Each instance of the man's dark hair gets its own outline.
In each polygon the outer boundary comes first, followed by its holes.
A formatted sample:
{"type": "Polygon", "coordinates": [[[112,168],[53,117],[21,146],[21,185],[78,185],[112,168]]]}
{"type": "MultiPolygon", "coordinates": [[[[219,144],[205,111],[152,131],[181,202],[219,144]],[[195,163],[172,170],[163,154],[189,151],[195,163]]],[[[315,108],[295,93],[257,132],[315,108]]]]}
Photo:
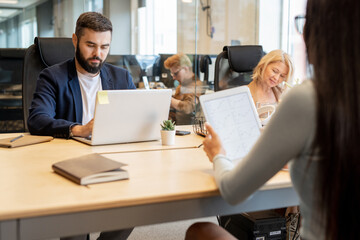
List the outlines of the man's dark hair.
{"type": "Polygon", "coordinates": [[[112,24],[110,20],[106,17],[99,13],[95,12],[86,12],[81,14],[77,20],[76,25],[75,34],[79,40],[83,33],[83,29],[87,28],[97,32],[103,32],[110,31],[112,34],[112,24]]]}

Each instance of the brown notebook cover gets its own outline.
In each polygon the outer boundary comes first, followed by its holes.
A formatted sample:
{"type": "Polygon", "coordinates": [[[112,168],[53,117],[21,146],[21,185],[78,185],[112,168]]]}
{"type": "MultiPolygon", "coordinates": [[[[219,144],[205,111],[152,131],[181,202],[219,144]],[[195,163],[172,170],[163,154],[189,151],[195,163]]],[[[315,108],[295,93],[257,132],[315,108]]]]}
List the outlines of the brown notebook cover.
{"type": "Polygon", "coordinates": [[[45,142],[53,140],[53,137],[49,136],[40,136],[24,134],[18,134],[20,135],[16,136],[10,138],[0,139],[0,147],[11,148],[29,145],[45,142]]]}
{"type": "Polygon", "coordinates": [[[78,184],[83,185],[112,181],[125,179],[129,179],[129,173],[125,170],[121,169],[122,166],[126,166],[127,165],[107,158],[97,153],[93,153],[79,157],[66,160],[53,164],[52,167],[55,172],[73,181],[78,184]]]}

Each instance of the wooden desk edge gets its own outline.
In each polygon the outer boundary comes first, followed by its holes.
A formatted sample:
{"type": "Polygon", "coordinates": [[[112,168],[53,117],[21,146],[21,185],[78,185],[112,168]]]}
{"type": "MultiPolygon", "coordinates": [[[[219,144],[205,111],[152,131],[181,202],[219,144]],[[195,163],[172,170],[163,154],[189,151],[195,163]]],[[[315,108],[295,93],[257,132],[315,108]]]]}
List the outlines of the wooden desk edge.
{"type": "MultiPolygon", "coordinates": [[[[214,190],[214,191],[199,193],[185,195],[174,195],[159,199],[160,198],[146,198],[135,200],[131,199],[122,201],[115,201],[103,202],[87,204],[80,204],[76,205],[66,206],[60,208],[42,209],[44,208],[37,209],[33,209],[25,211],[24,210],[20,210],[16,212],[7,213],[3,211],[0,214],[0,221],[17,219],[20,218],[28,218],[70,213],[79,212],[91,211],[111,209],[112,208],[134,207],[142,205],[148,205],[167,202],[173,202],[183,200],[189,200],[220,196],[220,192],[218,190],[214,190]]],[[[292,188],[292,184],[291,183],[277,184],[266,184],[256,191],[257,192],[278,189],[288,189],[292,188]]]]}
{"type": "Polygon", "coordinates": [[[89,211],[104,210],[113,208],[134,207],[142,205],[148,205],[160,203],[180,201],[181,200],[188,200],[205,198],[217,196],[221,196],[218,190],[207,192],[198,192],[194,194],[182,195],[184,194],[178,195],[169,196],[162,198],[144,198],[136,200],[131,199],[127,200],[117,201],[102,202],[86,204],[80,203],[82,204],[61,207],[59,208],[51,208],[45,209],[43,208],[27,210],[20,210],[17,212],[12,211],[11,213],[7,213],[3,211],[0,212],[0,221],[17,219],[20,218],[28,218],[45,216],[49,215],[64,214],[89,211]]]}

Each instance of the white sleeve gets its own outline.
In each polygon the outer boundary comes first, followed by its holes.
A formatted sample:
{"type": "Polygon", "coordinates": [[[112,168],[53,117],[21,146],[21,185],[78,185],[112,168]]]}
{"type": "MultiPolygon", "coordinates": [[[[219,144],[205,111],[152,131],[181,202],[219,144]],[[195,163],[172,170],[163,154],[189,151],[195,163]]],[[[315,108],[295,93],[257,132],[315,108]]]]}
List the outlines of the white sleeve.
{"type": "Polygon", "coordinates": [[[293,88],[279,105],[271,120],[260,137],[247,156],[243,159],[234,167],[229,159],[224,156],[219,155],[214,158],[214,166],[216,182],[224,199],[231,204],[235,204],[244,200],[265,183],[281,169],[290,160],[297,157],[304,149],[307,143],[312,140],[315,129],[315,108],[315,94],[312,82],[308,81],[301,85],[293,88]]]}

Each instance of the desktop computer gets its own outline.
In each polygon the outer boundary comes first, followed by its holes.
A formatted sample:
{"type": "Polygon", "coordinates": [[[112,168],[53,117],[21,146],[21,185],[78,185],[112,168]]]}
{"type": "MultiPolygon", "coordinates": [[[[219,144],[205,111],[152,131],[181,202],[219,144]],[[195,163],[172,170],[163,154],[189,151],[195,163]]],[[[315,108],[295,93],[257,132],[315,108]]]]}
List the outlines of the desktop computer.
{"type": "Polygon", "coordinates": [[[225,229],[237,238],[247,240],[286,240],[286,221],[285,217],[281,216],[277,213],[273,211],[263,211],[250,213],[246,213],[227,216],[223,216],[219,217],[219,224],[225,229]]]}

